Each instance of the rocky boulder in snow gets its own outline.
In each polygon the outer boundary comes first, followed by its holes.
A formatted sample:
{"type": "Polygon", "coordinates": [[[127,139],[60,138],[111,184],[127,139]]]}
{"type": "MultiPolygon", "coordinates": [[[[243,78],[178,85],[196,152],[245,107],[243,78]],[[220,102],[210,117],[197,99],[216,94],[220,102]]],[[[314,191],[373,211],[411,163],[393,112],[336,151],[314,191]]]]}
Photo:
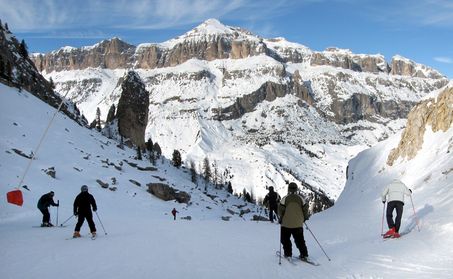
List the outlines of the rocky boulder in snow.
{"type": "Polygon", "coordinates": [[[409,160],[415,157],[418,151],[422,148],[424,136],[427,126],[431,127],[433,132],[444,131],[444,132],[450,128],[453,122],[453,87],[449,87],[444,90],[434,99],[429,99],[422,102],[415,106],[409,114],[407,124],[397,148],[393,149],[390,153],[387,160],[388,165],[393,165],[398,158],[406,158],[409,160]]]}
{"type": "Polygon", "coordinates": [[[148,192],[161,199],[165,201],[174,200],[178,201],[180,203],[189,203],[191,196],[187,193],[183,191],[177,191],[179,190],[173,188],[166,184],[160,183],[151,183],[147,184],[148,188],[148,192]]]}

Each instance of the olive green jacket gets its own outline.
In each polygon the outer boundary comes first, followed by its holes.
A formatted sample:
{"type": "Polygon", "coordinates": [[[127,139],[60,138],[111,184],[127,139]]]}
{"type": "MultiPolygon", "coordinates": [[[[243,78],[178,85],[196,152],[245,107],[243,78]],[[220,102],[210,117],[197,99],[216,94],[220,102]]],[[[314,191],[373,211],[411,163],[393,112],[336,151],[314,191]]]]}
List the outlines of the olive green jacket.
{"type": "Polygon", "coordinates": [[[279,204],[278,210],[278,214],[280,218],[281,222],[281,226],[288,228],[299,228],[303,226],[303,222],[309,218],[308,205],[301,196],[294,193],[290,193],[282,199],[279,204]]]}

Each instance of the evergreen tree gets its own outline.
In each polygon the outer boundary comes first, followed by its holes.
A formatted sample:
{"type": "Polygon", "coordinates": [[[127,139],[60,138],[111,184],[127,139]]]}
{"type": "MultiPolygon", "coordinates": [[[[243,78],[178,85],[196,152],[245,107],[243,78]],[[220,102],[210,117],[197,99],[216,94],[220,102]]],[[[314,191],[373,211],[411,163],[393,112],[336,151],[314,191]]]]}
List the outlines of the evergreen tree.
{"type": "Polygon", "coordinates": [[[181,165],[182,164],[181,155],[179,151],[175,149],[173,152],[172,157],[172,163],[175,167],[179,168],[181,165]]]}
{"type": "Polygon", "coordinates": [[[195,163],[191,160],[189,165],[190,165],[191,180],[195,185],[197,182],[197,175],[195,167],[195,163]]]}
{"type": "Polygon", "coordinates": [[[52,77],[50,77],[49,82],[51,88],[54,89],[55,89],[55,85],[53,80],[52,77]]]}
{"type": "Polygon", "coordinates": [[[89,127],[91,129],[97,128],[96,127],[97,122],[95,118],[90,124],[89,127]]]}
{"type": "Polygon", "coordinates": [[[10,62],[8,61],[7,60],[5,69],[6,79],[10,81],[14,80],[13,79],[12,72],[12,66],[10,62]]]}
{"type": "Polygon", "coordinates": [[[23,57],[28,58],[28,47],[25,42],[26,41],[22,40],[19,47],[19,52],[23,57]]]}
{"type": "Polygon", "coordinates": [[[0,77],[6,77],[5,72],[5,65],[3,59],[3,58],[0,54],[0,77]]]}
{"type": "Polygon", "coordinates": [[[149,154],[150,153],[153,151],[153,143],[151,139],[152,138],[148,138],[147,142],[146,143],[146,148],[149,154]]]}
{"type": "Polygon", "coordinates": [[[97,107],[96,114],[96,129],[99,131],[101,131],[101,119],[100,121],[101,113],[99,107],[97,107]]]}
{"type": "Polygon", "coordinates": [[[137,147],[137,160],[142,160],[142,156],[140,147],[137,147]]]}
{"type": "Polygon", "coordinates": [[[227,192],[231,194],[233,194],[233,190],[232,185],[230,181],[228,181],[227,184],[227,192]]]}
{"type": "Polygon", "coordinates": [[[110,123],[114,120],[115,116],[116,108],[114,104],[113,103],[109,109],[106,120],[106,123],[110,123]]]}
{"type": "Polygon", "coordinates": [[[216,189],[218,188],[218,181],[219,183],[218,178],[218,169],[216,161],[214,161],[213,164],[213,172],[212,181],[216,189]]]}
{"type": "Polygon", "coordinates": [[[159,144],[156,142],[155,144],[154,142],[153,149],[155,153],[156,157],[156,158],[160,158],[162,154],[162,151],[159,144]]]}
{"type": "Polygon", "coordinates": [[[208,157],[205,157],[203,161],[203,176],[205,180],[205,184],[206,186],[212,177],[211,169],[210,164],[208,157]]]}

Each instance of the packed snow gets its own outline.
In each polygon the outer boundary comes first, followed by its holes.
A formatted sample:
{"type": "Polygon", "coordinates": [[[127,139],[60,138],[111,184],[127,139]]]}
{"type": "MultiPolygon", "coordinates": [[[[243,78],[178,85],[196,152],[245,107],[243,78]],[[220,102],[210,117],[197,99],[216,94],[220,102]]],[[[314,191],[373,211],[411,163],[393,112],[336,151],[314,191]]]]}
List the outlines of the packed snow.
{"type": "MultiPolygon", "coordinates": [[[[392,167],[386,165],[387,154],[398,144],[400,135],[396,135],[362,152],[349,163],[347,183],[335,206],[310,218],[307,224],[332,261],[326,257],[308,230],[304,231],[310,257],[321,264],[317,267],[301,263],[292,264],[284,260],[280,266],[275,253],[279,248],[279,226],[271,223],[251,221],[251,214],[240,217],[235,213],[228,222],[221,220],[226,208],[245,203],[233,196],[228,197],[223,190],[208,189],[209,193],[220,196],[212,200],[190,181],[190,174],[176,169],[165,162],[159,162],[155,172],[142,172],[124,162],[121,172],[104,163],[106,159],[116,164],[125,159],[143,166],[150,163],[134,160],[134,151],[118,149],[116,143],[93,131],[80,127],[62,114],[58,114],[24,181],[30,191],[21,188],[26,203],[21,207],[6,203],[5,194],[16,187],[29,160],[13,152],[13,147],[27,154],[34,150],[54,110],[30,94],[0,84],[0,128],[0,187],[3,200],[0,204],[0,235],[2,278],[32,278],[44,276],[48,278],[310,278],[451,278],[453,272],[452,207],[453,163],[453,127],[446,132],[426,132],[422,149],[412,161],[400,161],[392,167]],[[383,241],[381,237],[383,208],[380,198],[381,190],[395,177],[402,179],[413,191],[414,212],[409,198],[405,204],[402,225],[403,238],[383,241]],[[82,184],[87,184],[98,205],[98,211],[94,218],[99,236],[96,240],[89,239],[87,223],[82,226],[82,239],[71,239],[75,221],[72,217],[72,203],[82,184]],[[145,191],[145,184],[163,178],[167,183],[192,195],[192,205],[179,204],[173,201],[163,202],[145,191]],[[41,223],[41,214],[36,207],[39,196],[52,190],[56,192],[54,199],[60,201],[60,208],[50,207],[52,222],[60,224],[69,218],[65,227],[33,228],[41,223]],[[99,179],[110,183],[113,176],[117,179],[116,191],[101,188],[94,180],[99,179]],[[57,172],[55,180],[42,171],[53,165],[57,172]],[[174,207],[180,212],[175,222],[170,212],[174,207]],[[128,179],[139,181],[142,186],[133,185],[128,179]],[[191,215],[191,221],[180,218],[191,215]]],[[[245,205],[256,214],[266,214],[250,205],[245,205]]],[[[325,178],[332,174],[326,170],[318,175],[325,178]]]]}

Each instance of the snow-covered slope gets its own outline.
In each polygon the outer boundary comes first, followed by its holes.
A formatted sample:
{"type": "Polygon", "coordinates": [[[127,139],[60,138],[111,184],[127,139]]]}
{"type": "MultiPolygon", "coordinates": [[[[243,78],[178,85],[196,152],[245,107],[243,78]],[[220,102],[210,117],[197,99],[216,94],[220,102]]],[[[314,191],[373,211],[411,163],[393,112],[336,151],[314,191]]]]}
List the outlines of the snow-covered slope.
{"type": "MultiPolygon", "coordinates": [[[[120,149],[117,142],[107,139],[98,133],[87,129],[70,120],[62,114],[58,114],[53,123],[30,169],[23,184],[27,185],[30,191],[23,189],[25,204],[22,208],[13,207],[1,202],[0,218],[4,221],[18,213],[29,214],[35,211],[36,198],[52,189],[64,205],[62,215],[70,217],[72,197],[79,192],[81,185],[89,185],[95,195],[102,193],[106,196],[106,208],[114,207],[117,199],[129,200],[132,206],[146,206],[142,210],[149,210],[149,215],[165,219],[173,207],[177,207],[182,216],[190,216],[194,219],[220,219],[223,215],[232,218],[252,218],[251,215],[241,217],[227,213],[226,208],[238,213],[242,209],[252,208],[237,198],[229,195],[225,191],[210,189],[204,194],[204,183],[199,182],[199,187],[191,182],[190,174],[186,169],[179,170],[169,164],[168,159],[159,160],[156,170],[139,170],[135,165],[142,168],[151,167],[151,163],[147,159],[135,161],[136,152],[130,148],[120,149]],[[191,203],[187,204],[169,203],[163,202],[148,193],[147,183],[164,183],[192,195],[191,203]],[[55,180],[44,172],[52,167],[57,171],[55,180]],[[109,184],[108,189],[100,186],[96,180],[109,184]],[[137,182],[142,186],[137,186],[133,181],[137,182]]],[[[2,182],[1,187],[3,194],[17,187],[29,160],[13,151],[18,150],[27,155],[34,151],[55,110],[43,103],[27,92],[21,93],[0,83],[0,104],[2,114],[0,143],[2,149],[0,174],[2,182]]],[[[100,209],[104,207],[101,200],[100,209]]]]}
{"type": "MultiPolygon", "coordinates": [[[[451,206],[453,178],[453,127],[445,132],[426,132],[423,147],[411,161],[401,161],[391,167],[386,165],[387,155],[398,143],[399,135],[394,136],[361,153],[349,163],[348,181],[335,206],[312,217],[307,223],[332,260],[328,261],[309,232],[304,232],[310,256],[322,265],[315,267],[300,263],[294,265],[284,261],[279,265],[275,252],[279,247],[279,227],[275,224],[245,221],[236,215],[230,222],[220,221],[227,207],[244,202],[219,195],[214,201],[192,185],[189,176],[165,164],[159,163],[159,170],[151,173],[139,171],[125,163],[121,172],[102,162],[107,159],[117,165],[125,158],[142,166],[146,162],[133,160],[133,151],[117,149],[114,143],[90,131],[59,115],[51,128],[43,146],[25,181],[31,191],[24,190],[25,204],[19,207],[6,203],[5,198],[0,204],[0,235],[2,278],[33,278],[44,274],[50,278],[301,278],[451,278],[453,268],[451,206]],[[69,219],[68,227],[48,228],[32,228],[40,222],[41,215],[34,206],[41,194],[54,190],[61,205],[58,212],[60,223],[72,214],[72,202],[82,184],[88,184],[98,203],[98,212],[107,234],[95,216],[99,237],[94,242],[88,238],[65,240],[71,236],[75,220],[69,219]],[[417,218],[413,214],[411,200],[406,201],[402,225],[403,237],[396,240],[381,241],[382,204],[380,194],[384,186],[394,177],[400,177],[413,191],[413,201],[417,218]],[[173,202],[162,202],[145,191],[144,184],[157,179],[155,175],[192,194],[193,204],[185,207],[173,202]],[[117,191],[100,188],[94,180],[99,179],[110,182],[111,177],[117,177],[117,191]],[[179,216],[193,216],[192,221],[181,220],[173,221],[169,213],[174,206],[181,212],[179,216]],[[41,170],[53,166],[57,170],[56,179],[52,179],[41,170]],[[142,187],[134,186],[128,179],[133,179],[142,183],[142,187]]],[[[15,186],[28,160],[13,152],[11,148],[18,148],[28,154],[35,146],[53,110],[27,93],[0,85],[0,104],[2,133],[0,137],[0,184],[2,196],[15,186]]],[[[51,207],[52,221],[56,221],[56,210],[51,207]]],[[[81,232],[86,236],[88,229],[86,223],[81,232]]],[[[330,172],[322,172],[319,176],[329,176],[330,172]]]]}

